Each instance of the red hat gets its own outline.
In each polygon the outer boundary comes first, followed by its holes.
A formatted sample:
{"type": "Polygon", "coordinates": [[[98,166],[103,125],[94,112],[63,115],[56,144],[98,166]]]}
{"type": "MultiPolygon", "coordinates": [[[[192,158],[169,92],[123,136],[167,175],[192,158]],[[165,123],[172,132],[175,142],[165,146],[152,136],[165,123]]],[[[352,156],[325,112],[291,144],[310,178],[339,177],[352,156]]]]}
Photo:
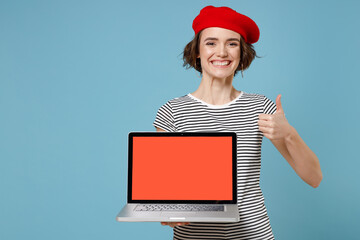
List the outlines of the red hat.
{"type": "Polygon", "coordinates": [[[232,9],[228,7],[222,7],[206,6],[201,10],[199,15],[193,20],[192,28],[193,28],[196,34],[200,31],[206,28],[213,27],[218,27],[228,29],[236,32],[240,34],[244,38],[245,42],[252,44],[258,41],[260,34],[259,28],[254,21],[250,18],[237,12],[232,9]]]}

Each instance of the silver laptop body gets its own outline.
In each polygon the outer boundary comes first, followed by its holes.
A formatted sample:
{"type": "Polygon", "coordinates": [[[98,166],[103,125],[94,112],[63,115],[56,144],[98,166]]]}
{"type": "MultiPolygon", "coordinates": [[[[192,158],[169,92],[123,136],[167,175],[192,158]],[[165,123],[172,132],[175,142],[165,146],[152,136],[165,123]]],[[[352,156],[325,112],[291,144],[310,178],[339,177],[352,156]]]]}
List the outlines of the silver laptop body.
{"type": "Polygon", "coordinates": [[[236,149],[236,134],[232,132],[130,132],[129,137],[128,150],[128,196],[127,203],[116,217],[116,221],[123,222],[235,222],[240,220],[237,206],[236,149]]]}

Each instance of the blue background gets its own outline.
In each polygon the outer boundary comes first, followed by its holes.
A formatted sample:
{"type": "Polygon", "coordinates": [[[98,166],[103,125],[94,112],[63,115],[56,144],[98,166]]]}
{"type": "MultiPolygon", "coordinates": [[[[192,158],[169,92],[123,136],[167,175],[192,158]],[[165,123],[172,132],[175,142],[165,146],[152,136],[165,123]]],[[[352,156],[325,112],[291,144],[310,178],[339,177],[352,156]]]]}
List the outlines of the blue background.
{"type": "Polygon", "coordinates": [[[127,134],[131,131],[155,131],[152,123],[159,107],[168,100],[195,91],[200,81],[199,74],[193,70],[185,70],[182,66],[182,50],[193,37],[192,20],[205,5],[228,6],[253,18],[260,27],[261,37],[255,47],[259,56],[244,74],[244,79],[239,73],[234,80],[235,88],[246,92],[263,94],[273,100],[281,92],[283,106],[289,121],[319,158],[324,176],[322,184],[315,190],[302,181],[266,138],[263,144],[263,150],[261,183],[274,234],[277,239],[359,239],[359,156],[359,82],[360,50],[359,15],[360,5],[358,1],[309,1],[230,0],[218,1],[114,1],[39,1],[0,0],[0,239],[171,239],[171,228],[162,226],[158,223],[117,223],[114,217],[126,202],[127,134]]]}

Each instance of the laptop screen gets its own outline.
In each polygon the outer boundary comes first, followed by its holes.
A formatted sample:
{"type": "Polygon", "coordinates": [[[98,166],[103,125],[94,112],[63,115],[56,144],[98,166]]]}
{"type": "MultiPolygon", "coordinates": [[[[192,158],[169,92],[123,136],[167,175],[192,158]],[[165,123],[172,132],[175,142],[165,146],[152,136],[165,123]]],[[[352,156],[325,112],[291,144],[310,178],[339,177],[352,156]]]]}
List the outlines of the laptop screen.
{"type": "Polygon", "coordinates": [[[131,149],[131,160],[131,171],[129,174],[130,201],[139,202],[229,202],[233,201],[235,195],[234,188],[235,183],[234,168],[234,153],[236,157],[236,147],[235,134],[205,133],[159,133],[153,133],[136,135],[132,135],[130,141],[131,149]]]}

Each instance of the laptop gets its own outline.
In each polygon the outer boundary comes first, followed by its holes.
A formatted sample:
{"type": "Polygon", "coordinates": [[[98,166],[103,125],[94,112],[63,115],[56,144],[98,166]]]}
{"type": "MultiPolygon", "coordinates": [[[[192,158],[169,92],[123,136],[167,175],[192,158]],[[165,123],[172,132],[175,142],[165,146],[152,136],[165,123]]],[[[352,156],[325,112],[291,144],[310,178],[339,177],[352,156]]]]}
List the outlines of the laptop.
{"type": "Polygon", "coordinates": [[[128,182],[127,203],[116,217],[117,222],[234,222],[240,221],[237,204],[236,149],[236,134],[232,132],[129,132],[128,147],[128,182]]]}

